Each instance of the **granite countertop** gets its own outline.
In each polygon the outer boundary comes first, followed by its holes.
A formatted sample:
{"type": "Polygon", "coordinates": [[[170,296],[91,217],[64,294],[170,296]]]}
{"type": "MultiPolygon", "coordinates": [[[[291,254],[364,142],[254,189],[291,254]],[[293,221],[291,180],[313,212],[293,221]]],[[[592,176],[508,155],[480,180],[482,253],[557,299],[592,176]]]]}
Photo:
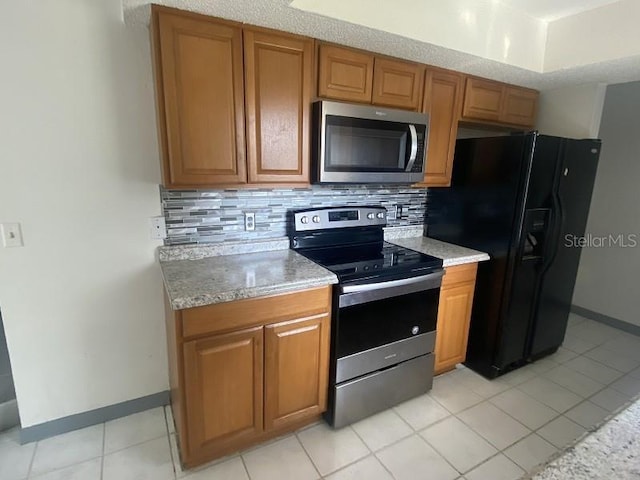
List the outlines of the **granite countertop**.
{"type": "Polygon", "coordinates": [[[470,263],[485,261],[490,259],[489,255],[483,252],[451,244],[423,236],[418,237],[400,238],[389,239],[390,242],[398,245],[443,259],[443,266],[445,267],[470,263]]]}
{"type": "Polygon", "coordinates": [[[279,250],[240,254],[221,255],[204,258],[160,261],[165,286],[172,308],[176,310],[247,298],[276,294],[295,290],[322,286],[337,283],[337,277],[329,271],[291,250],[279,250]]]}
{"type": "MultiPolygon", "coordinates": [[[[177,310],[236,300],[334,284],[338,282],[336,275],[288,248],[288,238],[278,238],[247,242],[230,242],[223,244],[159,247],[159,258],[165,286],[172,309],[177,310]]],[[[443,259],[444,267],[487,260],[489,256],[485,253],[421,236],[424,227],[418,226],[392,227],[385,229],[385,240],[443,259]]]]}

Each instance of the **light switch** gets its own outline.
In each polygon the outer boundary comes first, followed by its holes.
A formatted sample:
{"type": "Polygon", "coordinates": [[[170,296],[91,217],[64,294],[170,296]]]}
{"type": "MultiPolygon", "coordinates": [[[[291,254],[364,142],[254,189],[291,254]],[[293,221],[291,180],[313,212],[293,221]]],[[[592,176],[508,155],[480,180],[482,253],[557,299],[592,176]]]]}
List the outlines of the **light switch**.
{"type": "Polygon", "coordinates": [[[23,247],[23,240],[20,225],[19,223],[4,223],[0,225],[1,229],[3,245],[5,247],[23,247]]]}

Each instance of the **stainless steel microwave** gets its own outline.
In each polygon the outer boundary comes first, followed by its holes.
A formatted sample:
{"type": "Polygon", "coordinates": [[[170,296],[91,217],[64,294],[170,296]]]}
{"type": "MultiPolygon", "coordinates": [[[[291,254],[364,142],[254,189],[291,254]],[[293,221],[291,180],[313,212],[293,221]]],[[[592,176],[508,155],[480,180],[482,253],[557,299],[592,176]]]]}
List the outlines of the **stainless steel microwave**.
{"type": "Polygon", "coordinates": [[[326,101],[314,102],[313,108],[314,122],[312,151],[314,183],[415,183],[423,180],[426,161],[426,147],[428,139],[429,116],[425,114],[368,106],[326,101]]]}

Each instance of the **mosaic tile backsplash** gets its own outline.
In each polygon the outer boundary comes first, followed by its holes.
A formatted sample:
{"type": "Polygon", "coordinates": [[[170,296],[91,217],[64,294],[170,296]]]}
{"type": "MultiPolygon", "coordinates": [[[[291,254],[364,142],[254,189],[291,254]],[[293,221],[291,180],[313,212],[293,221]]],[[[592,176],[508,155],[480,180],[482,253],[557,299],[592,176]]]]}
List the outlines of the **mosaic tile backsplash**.
{"type": "Polygon", "coordinates": [[[287,235],[288,211],[304,208],[351,205],[381,205],[386,207],[393,217],[396,205],[403,206],[400,218],[388,219],[388,226],[422,225],[425,219],[427,196],[427,189],[407,186],[358,186],[354,185],[342,186],[313,185],[307,188],[253,188],[214,190],[172,190],[160,189],[163,213],[166,221],[167,233],[165,245],[223,242],[282,237],[287,235]],[[256,221],[255,231],[244,231],[244,212],[254,212],[256,221]]]}

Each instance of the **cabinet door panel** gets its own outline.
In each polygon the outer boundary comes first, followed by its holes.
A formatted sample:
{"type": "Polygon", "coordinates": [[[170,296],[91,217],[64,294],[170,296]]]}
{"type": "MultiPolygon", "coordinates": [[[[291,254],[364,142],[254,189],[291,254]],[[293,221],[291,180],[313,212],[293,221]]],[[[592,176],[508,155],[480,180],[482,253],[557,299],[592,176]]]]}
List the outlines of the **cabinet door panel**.
{"type": "Polygon", "coordinates": [[[374,71],[372,103],[376,105],[408,109],[416,111],[421,107],[421,103],[423,91],[425,66],[416,64],[386,59],[376,58],[374,66],[374,71]]]}
{"type": "Polygon", "coordinates": [[[197,185],[246,182],[245,159],[243,80],[242,67],[242,44],[241,29],[227,25],[170,14],[166,12],[157,12],[159,37],[160,59],[159,81],[162,85],[164,116],[160,121],[164,147],[164,186],[197,185]]]}
{"type": "Polygon", "coordinates": [[[187,414],[189,425],[189,448],[192,454],[214,443],[221,446],[261,432],[263,427],[263,327],[257,327],[222,335],[218,335],[184,343],[184,368],[187,405],[187,414]]]}
{"type": "Polygon", "coordinates": [[[436,339],[436,353],[435,372],[439,373],[454,368],[456,364],[464,361],[466,353],[475,282],[468,282],[452,287],[445,287],[441,291],[436,339]]]}
{"type": "Polygon", "coordinates": [[[321,45],[319,49],[319,65],[318,96],[327,98],[365,103],[371,103],[373,78],[374,59],[373,55],[345,48],[329,45],[321,45]]]}
{"type": "Polygon", "coordinates": [[[462,116],[463,118],[484,120],[499,121],[502,109],[502,100],[504,85],[494,82],[470,77],[466,79],[466,84],[462,116]]]}
{"type": "Polygon", "coordinates": [[[311,317],[265,326],[265,429],[275,428],[287,423],[294,422],[304,417],[317,415],[326,409],[327,380],[328,368],[329,314],[325,314],[311,317]]]}
{"type": "Polygon", "coordinates": [[[535,123],[537,111],[538,98],[539,94],[535,91],[516,87],[506,87],[505,91],[504,106],[501,120],[506,123],[518,125],[528,126],[532,127],[535,123]]]}
{"type": "Polygon", "coordinates": [[[436,70],[428,70],[426,80],[424,111],[430,114],[430,121],[425,176],[424,183],[429,186],[450,186],[456,138],[462,101],[463,78],[461,74],[436,70]]]}
{"type": "Polygon", "coordinates": [[[313,63],[313,40],[298,37],[245,30],[244,34],[248,168],[250,183],[309,183],[310,110],[313,63]]]}

